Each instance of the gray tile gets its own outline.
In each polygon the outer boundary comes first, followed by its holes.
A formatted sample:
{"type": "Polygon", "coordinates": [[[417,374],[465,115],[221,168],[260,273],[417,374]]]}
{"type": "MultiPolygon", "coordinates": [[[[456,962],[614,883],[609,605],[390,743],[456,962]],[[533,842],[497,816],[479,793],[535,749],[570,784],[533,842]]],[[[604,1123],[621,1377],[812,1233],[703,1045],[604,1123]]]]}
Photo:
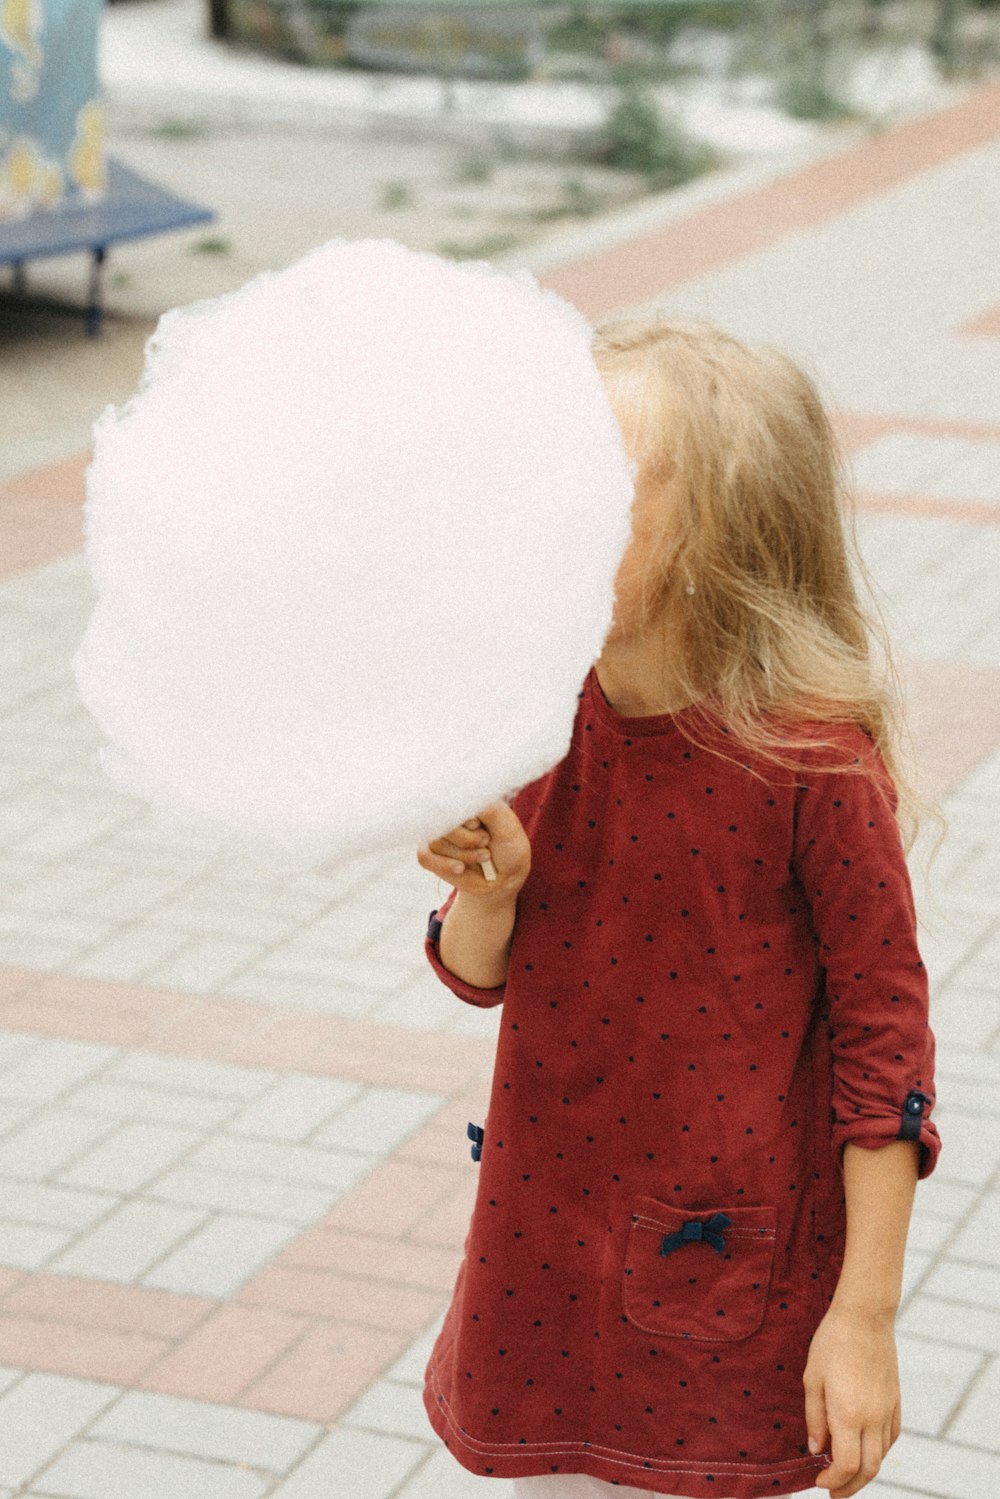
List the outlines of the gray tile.
{"type": "Polygon", "coordinates": [[[903,1424],[906,1430],[932,1436],[939,1435],[984,1363],[984,1355],[978,1350],[972,1350],[899,1332],[897,1339],[901,1386],[903,1424]]]}
{"type": "Polygon", "coordinates": [[[143,1285],[187,1294],[224,1299],[233,1294],[246,1280],[300,1234],[299,1225],[242,1216],[216,1214],[144,1276],[143,1285]]]}
{"type": "Polygon", "coordinates": [[[251,1211],[257,1216],[304,1225],[313,1223],[323,1216],[332,1203],[328,1190],[242,1173],[204,1168],[182,1167],[168,1173],[145,1190],[148,1198],[192,1205],[237,1213],[251,1211]]]}
{"type": "Polygon", "coordinates": [[[112,1079],[185,1092],[196,1092],[225,1097],[244,1098],[253,1097],[281,1079],[282,1074],[261,1068],[250,1068],[192,1058],[161,1056],[146,1052],[132,1052],[124,1055],[105,1076],[106,1081],[112,1079]]]}
{"type": "MultiPolygon", "coordinates": [[[[320,1444],[274,1492],[274,1499],[388,1499],[398,1493],[398,1486],[425,1458],[430,1449],[428,1445],[393,1437],[352,1430],[342,1427],[328,1434],[320,1444]]],[[[502,1499],[498,1492],[493,1499],[502,1499]]]]}
{"type": "Polygon", "coordinates": [[[313,1143],[361,1152],[387,1154],[394,1150],[425,1121],[439,1111],[445,1101],[445,1095],[392,1088],[371,1087],[313,1136],[313,1143]]]}
{"type": "Polygon", "coordinates": [[[62,1173],[60,1179],[62,1183],[109,1189],[123,1193],[136,1191],[198,1142],[202,1136],[195,1130],[143,1123],[122,1125],[107,1139],[62,1173]]]}
{"type": "Polygon", "coordinates": [[[16,1487],[26,1482],[120,1393],[115,1386],[43,1373],[29,1373],[0,1397],[0,1482],[16,1487]]]}
{"type": "Polygon", "coordinates": [[[127,1392],[91,1428],[87,1435],[201,1458],[240,1463],[282,1474],[312,1446],[325,1429],[320,1425],[290,1418],[151,1393],[127,1392]]]}
{"type": "Polygon", "coordinates": [[[2,1076],[2,1089],[5,1099],[37,1104],[53,1100],[119,1054],[119,1048],[99,1044],[59,1039],[48,1039],[21,1059],[2,1076]]]}
{"type": "Polygon", "coordinates": [[[138,1199],[126,1202],[106,1220],[76,1240],[50,1267],[63,1273],[87,1276],[131,1284],[158,1259],[205,1221],[207,1214],[202,1210],[138,1199]]]}
{"type": "Polygon", "coordinates": [[[229,1132],[287,1141],[300,1141],[361,1093],[361,1085],[353,1081],[296,1074],[285,1078],[244,1108],[226,1127],[229,1132]]]}
{"type": "Polygon", "coordinates": [[[63,1499],[138,1499],[261,1499],[272,1482],[268,1477],[235,1467],[179,1455],[95,1441],[77,1441],[70,1445],[45,1472],[37,1477],[34,1484],[41,1493],[63,1499]]]}
{"type": "Polygon", "coordinates": [[[950,1440],[988,1449],[1000,1454],[1000,1357],[994,1357],[985,1366],[966,1394],[960,1409],[948,1426],[947,1435],[950,1440]]]}

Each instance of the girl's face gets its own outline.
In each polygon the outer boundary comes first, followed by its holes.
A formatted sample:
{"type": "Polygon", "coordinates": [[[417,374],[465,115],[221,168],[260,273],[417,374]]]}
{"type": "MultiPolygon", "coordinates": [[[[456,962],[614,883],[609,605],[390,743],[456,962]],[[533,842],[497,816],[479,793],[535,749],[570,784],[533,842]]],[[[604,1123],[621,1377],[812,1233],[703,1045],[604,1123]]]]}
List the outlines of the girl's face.
{"type": "Polygon", "coordinates": [[[609,640],[640,635],[653,623],[660,611],[670,551],[670,512],[668,487],[669,477],[647,471],[641,471],[637,477],[631,515],[632,528],[631,537],[618,569],[615,582],[615,612],[609,640]]]}

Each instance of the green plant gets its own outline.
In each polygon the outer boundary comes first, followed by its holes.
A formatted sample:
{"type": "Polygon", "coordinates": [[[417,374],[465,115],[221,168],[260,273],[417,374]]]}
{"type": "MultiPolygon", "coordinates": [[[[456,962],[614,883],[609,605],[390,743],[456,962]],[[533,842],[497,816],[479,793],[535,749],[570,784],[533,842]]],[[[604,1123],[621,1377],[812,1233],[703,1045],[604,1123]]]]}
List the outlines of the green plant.
{"type": "Polygon", "coordinates": [[[601,195],[577,178],[565,179],[562,185],[564,201],[568,213],[576,216],[591,217],[601,208],[603,200],[601,195]]]}
{"type": "Polygon", "coordinates": [[[206,236],[193,243],[190,248],[191,253],[213,255],[226,255],[231,253],[232,249],[231,241],[224,236],[206,236]]]}
{"type": "Polygon", "coordinates": [[[845,117],[851,113],[849,106],[832,93],[822,81],[804,76],[794,76],[785,80],[776,90],[775,101],[787,114],[796,119],[820,121],[845,117]]]}
{"type": "Polygon", "coordinates": [[[184,140],[193,139],[203,136],[207,133],[205,125],[200,122],[169,117],[160,121],[152,127],[150,133],[155,136],[164,139],[184,140]]]}
{"type": "Polygon", "coordinates": [[[451,241],[440,242],[436,247],[436,253],[456,260],[469,259],[486,259],[503,253],[515,247],[519,243],[517,235],[500,233],[485,236],[469,245],[451,241]]]}
{"type": "Polygon", "coordinates": [[[480,152],[469,150],[460,156],[455,166],[453,180],[459,183],[480,183],[490,181],[494,175],[495,165],[486,155],[480,152]]]}
{"type": "Polygon", "coordinates": [[[671,187],[691,179],[717,164],[716,155],[710,147],[687,136],[677,124],[662,117],[654,99],[634,84],[628,84],[621,91],[618,101],[610,111],[597,150],[597,159],[619,169],[643,173],[657,186],[671,187]]]}
{"type": "Polygon", "coordinates": [[[413,206],[413,194],[410,185],[401,179],[394,179],[384,183],[381,201],[382,210],[393,210],[413,206]]]}

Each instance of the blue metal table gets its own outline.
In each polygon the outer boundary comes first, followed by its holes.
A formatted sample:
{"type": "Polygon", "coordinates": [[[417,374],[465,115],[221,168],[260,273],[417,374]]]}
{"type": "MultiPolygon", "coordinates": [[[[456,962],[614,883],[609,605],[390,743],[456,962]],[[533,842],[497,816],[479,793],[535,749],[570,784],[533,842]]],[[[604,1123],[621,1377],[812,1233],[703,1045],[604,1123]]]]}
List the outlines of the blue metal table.
{"type": "Polygon", "coordinates": [[[113,159],[108,161],[108,190],[106,196],[96,203],[76,203],[38,212],[20,220],[0,221],[0,263],[13,266],[16,290],[24,289],[24,267],[29,260],[83,250],[92,254],[87,305],[85,310],[87,333],[92,336],[99,334],[102,318],[102,270],[109,247],[115,243],[183,228],[215,219],[214,211],[176,196],[113,159]]]}

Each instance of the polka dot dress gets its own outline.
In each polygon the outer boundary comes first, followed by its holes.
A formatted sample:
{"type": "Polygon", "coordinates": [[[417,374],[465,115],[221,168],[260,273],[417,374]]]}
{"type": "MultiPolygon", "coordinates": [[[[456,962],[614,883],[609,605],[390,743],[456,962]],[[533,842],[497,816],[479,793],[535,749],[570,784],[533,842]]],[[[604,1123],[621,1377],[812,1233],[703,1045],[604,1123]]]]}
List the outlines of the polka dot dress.
{"type": "Polygon", "coordinates": [[[851,727],[833,730],[840,764],[870,769],[798,776],[749,762],[720,725],[706,745],[691,742],[695,711],[629,718],[610,707],[591,668],[581,694],[570,749],[561,763],[513,799],[532,842],[532,871],[521,892],[506,985],[487,991],[464,983],[442,967],[436,939],[454,894],[431,919],[426,953],[442,980],[466,1003],[503,1006],[488,1111],[458,1139],[478,1177],[474,1209],[449,1309],[426,1369],[424,1401],[430,1423],[461,1465],[481,1477],[585,1474],[608,1483],[694,1499],[756,1499],[809,1489],[831,1454],[808,1454],[802,1379],[810,1339],[831,1300],[842,1261],[846,1226],[841,1151],[847,1139],[872,1149],[899,1137],[919,1140],[920,1176],[933,1170],[941,1144],[932,1120],[934,1045],[910,888],[885,776],[867,736],[851,727]]]}

